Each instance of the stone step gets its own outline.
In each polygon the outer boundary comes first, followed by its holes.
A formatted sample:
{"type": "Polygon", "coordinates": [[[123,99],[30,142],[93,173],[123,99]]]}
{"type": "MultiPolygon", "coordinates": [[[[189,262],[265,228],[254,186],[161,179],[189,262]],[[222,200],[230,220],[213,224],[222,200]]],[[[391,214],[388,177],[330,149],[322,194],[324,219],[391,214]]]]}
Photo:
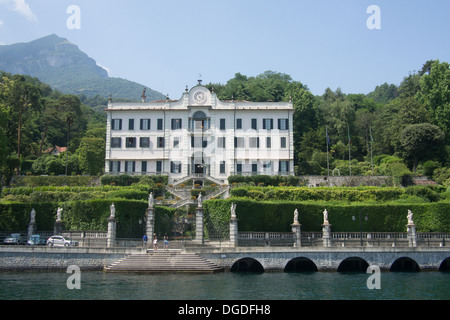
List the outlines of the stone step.
{"type": "Polygon", "coordinates": [[[182,253],[178,252],[166,252],[154,252],[143,254],[134,254],[118,260],[104,268],[105,272],[175,272],[216,272],[223,271],[223,269],[207,260],[195,254],[182,253]]]}

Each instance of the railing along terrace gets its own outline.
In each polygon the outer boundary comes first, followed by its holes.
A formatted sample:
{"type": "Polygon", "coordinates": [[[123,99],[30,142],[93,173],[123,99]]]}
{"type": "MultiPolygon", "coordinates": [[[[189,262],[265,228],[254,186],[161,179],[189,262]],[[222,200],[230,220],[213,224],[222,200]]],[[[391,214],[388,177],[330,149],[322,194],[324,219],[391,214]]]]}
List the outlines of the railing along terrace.
{"type": "Polygon", "coordinates": [[[295,239],[295,235],[290,232],[240,232],[238,234],[238,240],[239,246],[293,246],[295,239]]]}

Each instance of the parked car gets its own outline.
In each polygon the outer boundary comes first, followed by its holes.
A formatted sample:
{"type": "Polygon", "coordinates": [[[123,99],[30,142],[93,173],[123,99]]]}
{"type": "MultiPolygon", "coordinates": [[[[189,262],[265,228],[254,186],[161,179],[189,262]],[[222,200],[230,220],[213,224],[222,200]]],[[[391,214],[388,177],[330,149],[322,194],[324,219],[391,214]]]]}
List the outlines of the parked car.
{"type": "Polygon", "coordinates": [[[4,239],[4,244],[13,244],[17,245],[24,244],[26,243],[26,239],[19,233],[14,233],[10,235],[11,236],[4,239]]]}
{"type": "Polygon", "coordinates": [[[63,236],[53,236],[48,239],[47,240],[47,245],[50,246],[66,246],[64,247],[73,246],[78,246],[78,242],[72,240],[71,238],[63,236]]]}
{"type": "Polygon", "coordinates": [[[45,238],[43,238],[39,235],[32,235],[28,241],[27,244],[30,245],[46,245],[47,242],[45,238]]]}

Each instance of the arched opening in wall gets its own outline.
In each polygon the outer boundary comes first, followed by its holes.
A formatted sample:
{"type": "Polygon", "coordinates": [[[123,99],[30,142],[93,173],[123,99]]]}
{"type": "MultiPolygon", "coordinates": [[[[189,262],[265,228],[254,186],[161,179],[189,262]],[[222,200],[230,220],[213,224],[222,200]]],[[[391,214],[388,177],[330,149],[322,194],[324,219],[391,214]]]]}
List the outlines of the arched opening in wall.
{"type": "Polygon", "coordinates": [[[450,257],[449,257],[445,259],[441,264],[439,268],[439,271],[444,272],[450,272],[450,257]]]}
{"type": "Polygon", "coordinates": [[[359,257],[349,257],[342,261],[339,266],[337,270],[339,272],[366,272],[369,265],[365,260],[359,257]]]}
{"type": "Polygon", "coordinates": [[[395,272],[419,272],[420,268],[416,261],[408,257],[402,257],[398,259],[391,265],[390,271],[395,272]]]}
{"type": "Polygon", "coordinates": [[[299,257],[293,259],[288,262],[284,269],[284,272],[317,272],[318,268],[317,267],[313,261],[305,257],[299,257]]]}
{"type": "Polygon", "coordinates": [[[232,266],[230,270],[232,272],[251,272],[260,273],[264,272],[264,269],[260,262],[252,258],[244,258],[235,262],[232,266]]]}

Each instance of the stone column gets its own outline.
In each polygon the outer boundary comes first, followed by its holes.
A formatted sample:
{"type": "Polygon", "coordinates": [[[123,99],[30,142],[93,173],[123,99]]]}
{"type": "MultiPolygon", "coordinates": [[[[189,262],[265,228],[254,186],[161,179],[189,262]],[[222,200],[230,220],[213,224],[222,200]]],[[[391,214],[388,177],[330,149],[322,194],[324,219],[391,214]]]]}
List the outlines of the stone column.
{"type": "Polygon", "coordinates": [[[196,233],[195,242],[202,244],[204,243],[204,230],[203,211],[203,207],[197,207],[196,212],[196,233]]]}
{"type": "Polygon", "coordinates": [[[331,224],[327,223],[322,225],[322,230],[323,246],[326,247],[331,247],[331,224]]]}
{"type": "Polygon", "coordinates": [[[417,247],[417,241],[416,228],[415,224],[408,224],[407,226],[406,224],[407,230],[407,236],[410,248],[411,247],[417,247]]]}
{"type": "Polygon", "coordinates": [[[116,234],[116,226],[115,209],[114,202],[110,207],[111,213],[109,218],[108,219],[108,223],[107,242],[107,247],[110,248],[115,246],[116,234]]]}
{"type": "Polygon", "coordinates": [[[34,209],[34,207],[31,212],[31,218],[28,227],[28,231],[27,235],[28,239],[35,233],[36,227],[36,223],[35,219],[36,213],[34,209]]]}
{"type": "Polygon", "coordinates": [[[155,231],[154,226],[154,209],[152,206],[151,208],[147,208],[146,213],[146,234],[148,238],[148,239],[152,244],[153,240],[153,236],[155,231]]]}
{"type": "Polygon", "coordinates": [[[232,247],[237,247],[238,245],[238,219],[236,218],[231,218],[230,221],[230,243],[232,247]]]}
{"type": "Polygon", "coordinates": [[[294,212],[294,220],[293,224],[291,224],[293,235],[294,233],[295,238],[294,247],[301,247],[301,225],[298,220],[298,211],[297,208],[294,212]]]}

